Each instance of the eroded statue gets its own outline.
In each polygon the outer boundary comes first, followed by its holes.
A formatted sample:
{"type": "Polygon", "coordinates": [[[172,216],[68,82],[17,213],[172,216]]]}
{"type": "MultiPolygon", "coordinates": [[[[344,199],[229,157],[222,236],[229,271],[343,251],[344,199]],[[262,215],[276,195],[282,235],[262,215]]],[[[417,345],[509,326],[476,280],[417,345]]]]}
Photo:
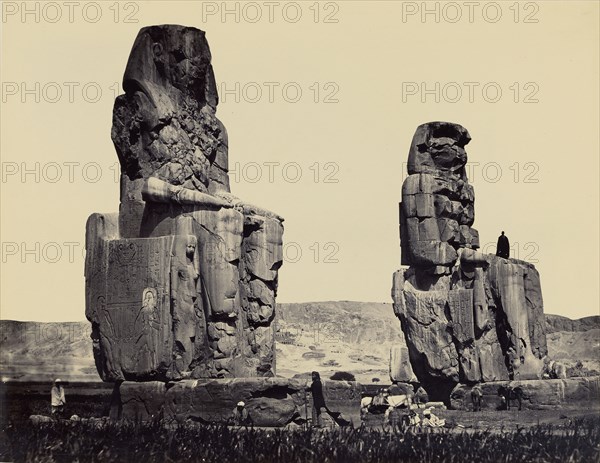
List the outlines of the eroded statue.
{"type": "Polygon", "coordinates": [[[275,366],[273,321],[279,269],[282,263],[283,220],[279,215],[245,202],[231,194],[228,175],[228,139],[225,127],[216,117],[218,98],[209,47],[203,31],[191,27],[161,25],[141,29],[131,51],[123,80],[125,94],[116,98],[113,113],[112,137],[121,166],[119,214],[94,214],[88,219],[86,231],[86,316],[91,321],[97,370],[105,381],[130,380],[140,381],[200,378],[274,376],[275,366]]]}
{"type": "Polygon", "coordinates": [[[409,267],[394,273],[392,293],[395,313],[400,319],[408,347],[410,362],[416,376],[432,396],[445,400],[455,384],[510,379],[528,379],[540,377],[547,350],[542,298],[539,275],[532,264],[514,259],[507,259],[479,252],[479,234],[472,226],[474,222],[474,189],[468,182],[465,167],[467,160],[465,148],[471,138],[466,129],[458,124],[431,121],[418,127],[412,141],[408,159],[408,176],[403,183],[400,215],[401,263],[409,267]]]}

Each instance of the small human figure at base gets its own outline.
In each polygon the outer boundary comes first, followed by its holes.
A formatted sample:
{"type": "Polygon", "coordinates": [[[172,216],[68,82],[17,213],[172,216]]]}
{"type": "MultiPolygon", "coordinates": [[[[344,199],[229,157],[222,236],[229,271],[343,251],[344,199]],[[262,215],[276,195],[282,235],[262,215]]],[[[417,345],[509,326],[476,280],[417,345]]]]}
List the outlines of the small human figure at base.
{"type": "Polygon", "coordinates": [[[408,418],[407,422],[409,426],[420,426],[421,422],[421,420],[418,414],[413,410],[411,410],[410,412],[409,410],[408,418]]]}
{"type": "Polygon", "coordinates": [[[233,411],[229,421],[230,424],[234,426],[251,426],[253,423],[248,411],[245,407],[245,403],[243,401],[239,401],[233,411]]]}
{"type": "Polygon", "coordinates": [[[501,234],[498,239],[497,243],[497,247],[496,256],[501,257],[507,259],[509,258],[510,250],[510,246],[509,241],[503,230],[501,234]]]}
{"type": "Polygon", "coordinates": [[[349,426],[351,423],[342,417],[340,412],[334,412],[328,409],[325,402],[320,374],[316,371],[311,372],[312,383],[308,389],[309,389],[312,395],[313,404],[312,411],[312,426],[316,428],[323,428],[322,413],[324,409],[337,425],[342,426],[349,426]]]}
{"type": "Polygon", "coordinates": [[[65,391],[62,382],[60,378],[56,378],[53,386],[51,390],[51,410],[52,416],[56,419],[63,418],[64,413],[64,409],[66,402],[65,395],[65,391]]]}
{"type": "Polygon", "coordinates": [[[471,398],[473,406],[473,411],[475,412],[477,411],[481,411],[481,409],[483,394],[481,388],[479,384],[476,384],[471,390],[471,398]]]}
{"type": "Polygon", "coordinates": [[[428,408],[424,410],[423,415],[424,416],[422,424],[423,426],[436,428],[439,427],[444,427],[446,423],[444,419],[441,419],[432,413],[432,408],[428,408]]]}
{"type": "Polygon", "coordinates": [[[393,431],[397,429],[402,429],[402,418],[399,412],[394,406],[390,405],[386,410],[384,417],[384,427],[393,431]]]}
{"type": "Polygon", "coordinates": [[[417,405],[418,409],[422,407],[420,406],[426,404],[429,400],[428,394],[422,386],[419,386],[416,392],[415,393],[414,400],[417,405]]]}
{"type": "Polygon", "coordinates": [[[322,417],[322,409],[326,407],[322,387],[322,385],[319,372],[314,371],[311,373],[312,381],[310,387],[310,391],[312,395],[313,406],[312,407],[312,423],[313,427],[321,428],[323,426],[322,417]]]}

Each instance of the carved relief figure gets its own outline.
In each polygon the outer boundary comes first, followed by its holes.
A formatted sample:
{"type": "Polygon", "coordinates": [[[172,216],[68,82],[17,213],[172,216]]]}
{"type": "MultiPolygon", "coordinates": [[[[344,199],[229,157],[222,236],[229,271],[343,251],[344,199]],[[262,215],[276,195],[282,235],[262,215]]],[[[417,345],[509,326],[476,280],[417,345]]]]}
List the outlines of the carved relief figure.
{"type": "Polygon", "coordinates": [[[155,288],[147,288],[143,291],[142,300],[142,306],[135,320],[133,332],[138,335],[135,343],[137,359],[136,363],[139,368],[145,371],[150,371],[156,362],[155,353],[156,346],[154,344],[152,330],[158,331],[160,326],[156,311],[157,299],[157,293],[155,288]]]}
{"type": "Polygon", "coordinates": [[[202,311],[202,301],[198,296],[200,292],[199,277],[196,255],[197,241],[194,236],[188,236],[183,240],[176,240],[177,247],[178,241],[185,245],[185,252],[183,256],[179,255],[177,251],[173,257],[171,272],[171,303],[173,318],[174,352],[176,369],[184,378],[191,374],[190,366],[192,362],[197,334],[202,336],[197,342],[203,342],[203,333],[197,333],[198,318],[204,319],[202,311]]]}

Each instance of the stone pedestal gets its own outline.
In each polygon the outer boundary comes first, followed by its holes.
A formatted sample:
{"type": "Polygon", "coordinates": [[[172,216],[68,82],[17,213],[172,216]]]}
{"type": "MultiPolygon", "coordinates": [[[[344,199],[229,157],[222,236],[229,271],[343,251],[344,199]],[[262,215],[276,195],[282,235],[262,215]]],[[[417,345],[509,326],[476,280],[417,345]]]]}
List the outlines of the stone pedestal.
{"type": "MultiPolygon", "coordinates": [[[[150,420],[154,418],[161,418],[180,422],[188,420],[207,423],[226,423],[238,401],[243,401],[255,426],[280,427],[296,422],[300,423],[311,417],[312,402],[311,393],[305,389],[311,384],[303,380],[280,378],[237,378],[233,379],[201,380],[185,380],[167,383],[161,382],[124,382],[115,386],[117,392],[113,393],[112,413],[110,417],[130,420],[150,420]]],[[[327,406],[330,410],[342,413],[343,417],[356,425],[360,425],[360,405],[362,388],[359,383],[343,381],[323,381],[323,390],[327,406]]]]}
{"type": "MultiPolygon", "coordinates": [[[[498,395],[499,386],[520,386],[523,391],[522,408],[535,410],[550,409],[558,409],[571,406],[600,408],[600,376],[588,377],[561,379],[515,381],[497,381],[484,383],[479,386],[483,393],[482,408],[494,410],[500,406],[502,400],[498,395]]],[[[450,401],[452,409],[467,410],[472,410],[471,393],[471,387],[466,385],[458,384],[451,394],[450,401]]]]}

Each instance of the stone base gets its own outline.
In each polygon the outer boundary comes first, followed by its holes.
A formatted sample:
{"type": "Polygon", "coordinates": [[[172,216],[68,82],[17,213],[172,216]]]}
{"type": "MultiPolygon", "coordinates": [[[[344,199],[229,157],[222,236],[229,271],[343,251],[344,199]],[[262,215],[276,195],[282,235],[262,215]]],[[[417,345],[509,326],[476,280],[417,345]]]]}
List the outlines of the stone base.
{"type": "MultiPolygon", "coordinates": [[[[282,378],[238,378],[234,379],[200,380],[187,380],[167,383],[161,382],[124,382],[115,386],[111,407],[111,417],[115,419],[142,420],[150,420],[156,418],[179,421],[191,420],[208,423],[226,423],[238,401],[244,401],[255,426],[280,427],[296,422],[300,423],[311,417],[312,403],[311,393],[304,390],[310,383],[302,380],[282,378]]],[[[327,406],[332,411],[341,412],[345,419],[353,422],[355,426],[360,424],[360,405],[362,388],[359,383],[344,381],[323,381],[323,389],[327,406]]]]}
{"type": "MultiPolygon", "coordinates": [[[[522,408],[535,410],[548,409],[557,409],[574,405],[596,407],[600,404],[600,376],[586,377],[562,379],[507,381],[498,381],[479,384],[483,393],[482,408],[487,409],[497,409],[501,403],[501,399],[497,394],[499,386],[519,385],[523,390],[522,408]]],[[[451,393],[450,401],[452,409],[473,410],[470,393],[471,387],[459,383],[451,393]]]]}

